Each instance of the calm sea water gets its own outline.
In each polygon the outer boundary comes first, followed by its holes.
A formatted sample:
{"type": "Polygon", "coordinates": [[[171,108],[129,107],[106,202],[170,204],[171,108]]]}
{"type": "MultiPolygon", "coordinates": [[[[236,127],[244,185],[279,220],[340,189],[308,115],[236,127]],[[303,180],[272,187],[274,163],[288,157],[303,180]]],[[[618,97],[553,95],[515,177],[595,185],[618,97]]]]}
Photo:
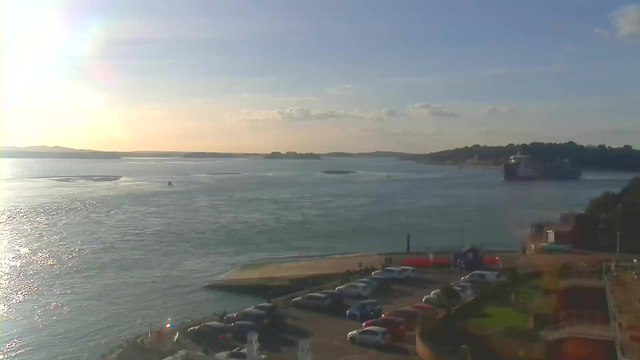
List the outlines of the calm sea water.
{"type": "Polygon", "coordinates": [[[385,159],[270,160],[252,159],[138,159],[92,160],[2,159],[0,163],[1,249],[1,289],[0,334],[3,358],[30,359],[94,359],[131,336],[144,332],[149,320],[156,328],[168,318],[175,322],[196,318],[224,308],[231,309],[253,304],[257,299],[204,289],[203,285],[237,265],[253,260],[274,257],[353,252],[404,251],[407,227],[411,233],[414,249],[458,247],[462,227],[465,241],[493,248],[516,249],[517,240],[527,235],[530,221],[557,218],[559,211],[582,210],[590,198],[606,190],[619,190],[633,174],[586,172],[580,181],[504,183],[495,169],[428,166],[385,159]],[[79,178],[63,181],[51,177],[80,175],[119,175],[121,180],[97,182],[79,178]],[[325,175],[320,171],[331,169],[356,170],[356,175],[325,175]]]}

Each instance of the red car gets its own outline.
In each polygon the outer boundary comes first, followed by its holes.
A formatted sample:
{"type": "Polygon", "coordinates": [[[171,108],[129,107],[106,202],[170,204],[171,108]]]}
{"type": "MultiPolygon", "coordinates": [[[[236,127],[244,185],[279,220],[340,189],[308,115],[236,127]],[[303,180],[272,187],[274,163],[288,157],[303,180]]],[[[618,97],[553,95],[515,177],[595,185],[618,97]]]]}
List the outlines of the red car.
{"type": "Polygon", "coordinates": [[[392,316],[386,316],[386,317],[370,320],[363,323],[362,326],[363,329],[372,326],[377,326],[382,327],[388,330],[394,338],[403,337],[406,333],[406,328],[404,320],[400,318],[390,317],[392,316]]]}
{"type": "Polygon", "coordinates": [[[404,320],[407,329],[411,330],[415,328],[417,324],[419,317],[421,313],[419,310],[412,308],[406,307],[408,308],[404,308],[386,313],[381,316],[384,317],[391,317],[400,318],[404,320]]]}
{"type": "Polygon", "coordinates": [[[434,307],[428,304],[418,303],[411,305],[411,308],[415,309],[421,312],[422,313],[427,313],[432,312],[436,309],[434,307]]]}

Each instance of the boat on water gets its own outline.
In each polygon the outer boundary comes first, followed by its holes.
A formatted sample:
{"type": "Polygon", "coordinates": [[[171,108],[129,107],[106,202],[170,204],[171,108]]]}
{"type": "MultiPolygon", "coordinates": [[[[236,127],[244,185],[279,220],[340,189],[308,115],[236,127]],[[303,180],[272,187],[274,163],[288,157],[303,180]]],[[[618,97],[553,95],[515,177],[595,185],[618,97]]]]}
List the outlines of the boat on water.
{"type": "Polygon", "coordinates": [[[567,158],[560,161],[556,161],[549,163],[539,162],[531,159],[530,156],[519,153],[510,157],[508,162],[503,165],[503,180],[549,180],[578,179],[582,173],[581,169],[573,166],[567,158]]]}

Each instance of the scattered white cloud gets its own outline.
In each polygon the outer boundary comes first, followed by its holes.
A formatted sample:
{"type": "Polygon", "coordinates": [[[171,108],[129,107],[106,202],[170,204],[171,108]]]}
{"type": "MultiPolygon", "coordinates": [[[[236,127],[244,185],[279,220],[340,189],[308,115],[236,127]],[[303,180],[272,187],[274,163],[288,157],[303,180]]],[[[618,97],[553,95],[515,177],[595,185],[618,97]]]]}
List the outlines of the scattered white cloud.
{"type": "Polygon", "coordinates": [[[447,109],[442,105],[438,105],[425,103],[418,103],[410,106],[410,115],[418,117],[429,117],[433,116],[448,117],[458,117],[458,114],[451,110],[447,109]]]}
{"type": "Polygon", "coordinates": [[[498,115],[502,114],[513,113],[514,109],[508,106],[489,106],[481,111],[482,114],[490,116],[493,115],[498,115]]]}
{"type": "Polygon", "coordinates": [[[380,121],[385,120],[391,118],[403,117],[407,117],[407,114],[398,111],[393,109],[386,108],[381,110],[373,111],[365,115],[364,117],[367,117],[373,120],[377,120],[380,121]]]}
{"type": "Polygon", "coordinates": [[[312,109],[304,107],[294,107],[284,110],[276,110],[275,113],[279,115],[283,120],[296,121],[310,121],[319,120],[336,119],[345,117],[345,112],[341,110],[329,109],[312,109]]]}
{"type": "Polygon", "coordinates": [[[382,121],[388,119],[409,116],[397,110],[387,108],[373,111],[349,111],[338,109],[298,107],[293,107],[289,108],[272,111],[246,109],[235,112],[227,112],[225,118],[230,121],[246,121],[250,122],[280,120],[293,121],[319,121],[333,119],[360,119],[382,121]]]}
{"type": "Polygon", "coordinates": [[[640,4],[631,4],[629,5],[623,6],[609,15],[610,21],[615,28],[617,37],[626,38],[634,36],[640,36],[640,4]]]}
{"type": "Polygon", "coordinates": [[[329,88],[325,89],[325,92],[332,95],[349,95],[353,93],[354,87],[353,85],[341,85],[343,86],[329,88]]]}
{"type": "Polygon", "coordinates": [[[593,35],[598,38],[603,39],[608,39],[610,35],[609,31],[605,29],[599,28],[594,28],[592,31],[593,35]]]}

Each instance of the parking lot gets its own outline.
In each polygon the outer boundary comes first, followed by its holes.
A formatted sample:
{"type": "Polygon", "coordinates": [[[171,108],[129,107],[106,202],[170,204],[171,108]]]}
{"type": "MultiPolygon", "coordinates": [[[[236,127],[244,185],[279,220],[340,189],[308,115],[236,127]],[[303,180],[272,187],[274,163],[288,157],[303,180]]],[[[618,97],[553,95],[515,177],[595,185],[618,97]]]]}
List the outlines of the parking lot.
{"type": "MultiPolygon", "coordinates": [[[[361,327],[361,322],[349,320],[345,317],[346,309],[357,303],[359,299],[347,299],[343,308],[323,311],[319,311],[289,307],[289,318],[286,324],[261,331],[259,338],[261,352],[269,358],[282,359],[297,359],[298,341],[302,339],[309,338],[314,359],[396,359],[418,359],[415,349],[415,331],[409,331],[404,338],[395,341],[387,347],[376,349],[352,345],[346,338],[347,333],[361,327]]],[[[460,279],[463,273],[442,271],[432,271],[428,272],[420,272],[417,278],[396,282],[390,290],[380,290],[371,294],[368,298],[377,300],[382,304],[384,313],[390,311],[421,302],[422,298],[433,290],[460,279]]]]}

